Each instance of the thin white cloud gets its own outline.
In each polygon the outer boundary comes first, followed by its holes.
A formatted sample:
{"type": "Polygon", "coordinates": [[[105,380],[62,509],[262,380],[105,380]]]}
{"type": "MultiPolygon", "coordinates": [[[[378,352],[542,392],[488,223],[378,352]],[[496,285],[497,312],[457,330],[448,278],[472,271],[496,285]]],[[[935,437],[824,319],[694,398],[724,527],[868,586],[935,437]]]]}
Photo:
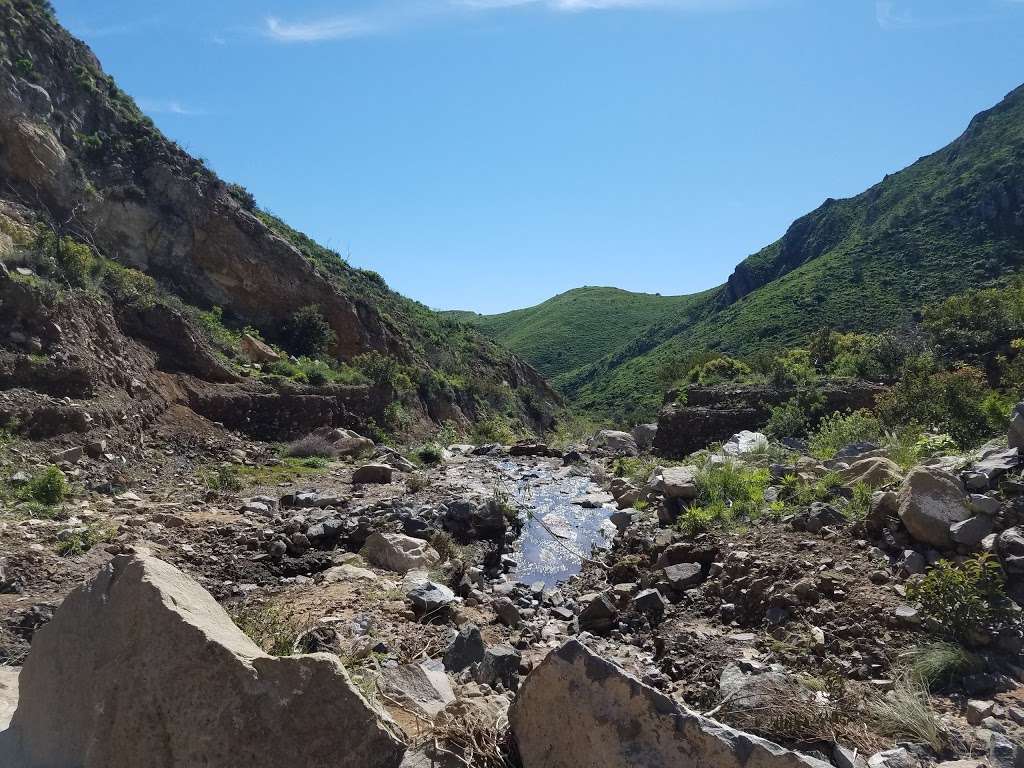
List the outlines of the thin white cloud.
{"type": "Polygon", "coordinates": [[[935,28],[989,22],[1001,18],[1007,13],[1017,13],[1019,8],[1024,5],[1024,0],[992,0],[986,3],[980,3],[975,0],[962,0],[958,3],[953,3],[953,8],[946,6],[939,8],[928,0],[875,0],[875,16],[879,27],[886,31],[935,28]]]}
{"type": "Polygon", "coordinates": [[[143,111],[154,114],[167,114],[181,116],[200,116],[208,113],[204,110],[187,106],[176,100],[140,99],[138,102],[143,111]]]}
{"type": "Polygon", "coordinates": [[[273,15],[264,20],[263,33],[266,37],[280,43],[308,43],[348,39],[381,33],[418,21],[445,16],[475,14],[493,11],[535,8],[553,12],[579,12],[609,10],[653,10],[695,12],[725,11],[772,3],[776,0],[426,0],[418,3],[377,2],[368,6],[361,12],[303,21],[287,21],[273,15]]]}
{"type": "Polygon", "coordinates": [[[287,22],[275,17],[268,17],[265,21],[265,34],[277,42],[288,43],[300,43],[347,39],[366,35],[378,31],[377,27],[364,17],[356,16],[338,16],[305,22],[287,22]]]}
{"type": "Polygon", "coordinates": [[[163,22],[161,17],[156,16],[127,21],[120,21],[110,24],[95,24],[71,22],[68,27],[75,36],[86,40],[129,35],[134,34],[147,28],[155,26],[163,22]]]}

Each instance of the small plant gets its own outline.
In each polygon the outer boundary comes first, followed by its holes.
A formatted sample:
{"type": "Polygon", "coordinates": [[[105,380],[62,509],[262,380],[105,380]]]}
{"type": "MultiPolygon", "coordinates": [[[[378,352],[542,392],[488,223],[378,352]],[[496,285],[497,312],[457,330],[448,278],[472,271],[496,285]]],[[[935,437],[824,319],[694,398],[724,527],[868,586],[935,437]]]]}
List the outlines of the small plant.
{"type": "Polygon", "coordinates": [[[312,457],[333,458],[337,456],[337,448],[328,439],[320,435],[311,434],[287,444],[283,452],[283,456],[295,458],[308,458],[312,457]]]}
{"type": "Polygon", "coordinates": [[[864,482],[857,482],[852,489],[852,495],[846,510],[846,514],[849,519],[854,522],[862,522],[866,520],[869,514],[871,509],[873,490],[870,485],[864,482]]]}
{"type": "Polygon", "coordinates": [[[96,545],[112,541],[116,538],[118,531],[116,526],[109,524],[92,523],[83,528],[70,530],[60,537],[56,545],[56,552],[63,557],[71,557],[87,553],[96,545]]]}
{"type": "Polygon", "coordinates": [[[15,68],[19,76],[26,78],[34,71],[34,63],[29,57],[23,57],[15,60],[15,68]]]}
{"type": "Polygon", "coordinates": [[[243,488],[243,484],[241,474],[235,465],[227,464],[223,464],[217,468],[214,472],[208,474],[206,480],[208,486],[211,490],[225,492],[238,492],[243,488]]]}
{"type": "Polygon", "coordinates": [[[658,464],[654,459],[643,457],[618,457],[613,461],[612,468],[613,476],[624,478],[638,486],[644,485],[658,464]]]}
{"type": "Polygon", "coordinates": [[[936,714],[931,705],[927,689],[920,680],[908,673],[897,679],[892,690],[869,705],[874,724],[879,732],[901,740],[919,741],[929,745],[935,752],[940,752],[945,745],[946,737],[936,714]]]}
{"type": "Polygon", "coordinates": [[[229,615],[238,628],[265,652],[274,656],[288,656],[297,653],[297,641],[306,629],[306,622],[302,621],[292,612],[287,611],[279,606],[267,603],[244,602],[228,608],[229,615]]]}
{"type": "Polygon", "coordinates": [[[441,462],[443,457],[443,451],[438,445],[431,443],[427,443],[418,450],[416,455],[422,464],[430,466],[435,465],[441,462]]]}
{"type": "Polygon", "coordinates": [[[962,643],[970,643],[980,633],[994,632],[1011,625],[1014,621],[1009,599],[1005,590],[1003,573],[997,560],[988,552],[967,560],[959,567],[943,559],[918,582],[908,584],[907,596],[920,604],[924,613],[953,638],[962,643]]]}
{"type": "Polygon", "coordinates": [[[20,498],[50,507],[60,504],[70,493],[70,487],[64,473],[57,467],[52,465],[40,474],[32,478],[19,494],[20,498]]]}
{"type": "Polygon", "coordinates": [[[749,469],[735,461],[721,464],[707,464],[696,474],[697,497],[693,505],[681,513],[676,523],[677,527],[686,534],[693,535],[717,526],[730,527],[733,523],[753,521],[760,517],[764,504],[764,492],[770,480],[770,472],[765,469],[749,469]]]}
{"type": "Polygon", "coordinates": [[[427,474],[420,472],[409,474],[405,481],[405,486],[408,493],[416,493],[430,486],[430,479],[427,474]]]}
{"type": "Polygon", "coordinates": [[[444,563],[456,560],[462,560],[463,550],[449,533],[445,531],[436,531],[430,539],[430,545],[440,556],[441,563],[444,563]]]}
{"type": "Polygon", "coordinates": [[[845,415],[838,412],[822,418],[809,440],[810,454],[822,460],[831,459],[843,447],[852,443],[865,442],[875,443],[880,440],[882,432],[881,425],[877,418],[865,410],[859,410],[845,415]]]}
{"type": "Polygon", "coordinates": [[[929,690],[936,686],[948,683],[963,675],[981,671],[985,665],[983,660],[956,643],[939,641],[915,647],[904,653],[903,657],[907,661],[911,674],[929,690]]]}

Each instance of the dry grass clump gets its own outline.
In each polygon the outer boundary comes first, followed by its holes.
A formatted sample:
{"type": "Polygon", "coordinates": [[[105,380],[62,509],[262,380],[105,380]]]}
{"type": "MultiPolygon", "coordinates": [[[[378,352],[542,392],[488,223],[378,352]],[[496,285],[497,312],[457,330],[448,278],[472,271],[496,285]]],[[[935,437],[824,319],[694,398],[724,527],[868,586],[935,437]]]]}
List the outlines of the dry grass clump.
{"type": "Polygon", "coordinates": [[[876,701],[872,702],[869,707],[873,727],[879,732],[899,740],[908,740],[926,743],[936,752],[940,752],[947,743],[948,737],[941,725],[936,714],[931,705],[927,688],[923,682],[912,673],[905,673],[897,679],[892,690],[876,701]]]}
{"type": "Polygon", "coordinates": [[[449,707],[438,715],[424,744],[435,752],[451,756],[469,768],[510,768],[513,764],[508,755],[508,723],[505,715],[496,715],[485,707],[461,703],[449,707]]]}
{"type": "Polygon", "coordinates": [[[286,446],[283,452],[284,456],[294,458],[310,458],[314,457],[327,458],[333,458],[337,456],[337,450],[334,444],[322,435],[312,434],[297,439],[286,446]]]}
{"type": "Polygon", "coordinates": [[[299,653],[298,640],[310,627],[309,620],[272,603],[242,602],[228,607],[228,614],[237,627],[265,652],[275,656],[287,656],[299,653]]]}

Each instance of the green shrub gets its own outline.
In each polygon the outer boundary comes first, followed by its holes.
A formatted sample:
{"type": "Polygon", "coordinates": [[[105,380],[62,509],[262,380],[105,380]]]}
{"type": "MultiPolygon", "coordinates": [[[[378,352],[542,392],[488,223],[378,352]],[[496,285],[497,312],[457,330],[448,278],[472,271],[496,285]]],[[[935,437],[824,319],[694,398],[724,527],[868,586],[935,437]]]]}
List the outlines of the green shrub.
{"type": "Polygon", "coordinates": [[[997,631],[1011,625],[1014,619],[1010,601],[1005,591],[1003,573],[997,560],[988,552],[967,560],[959,567],[943,559],[918,582],[908,584],[907,596],[920,604],[924,613],[936,621],[937,626],[960,643],[971,643],[981,633],[997,631]]]}
{"type": "Polygon", "coordinates": [[[235,465],[225,464],[220,466],[213,472],[207,473],[206,480],[208,487],[212,490],[226,492],[236,492],[242,490],[243,484],[241,473],[235,465]]]}
{"type": "Polygon", "coordinates": [[[852,495],[846,509],[846,514],[849,519],[854,522],[862,522],[866,520],[870,512],[872,500],[873,490],[871,486],[864,482],[857,482],[852,489],[852,495]]]}
{"type": "Polygon", "coordinates": [[[57,466],[50,466],[40,474],[32,478],[29,482],[21,491],[20,495],[22,499],[35,502],[47,506],[55,506],[65,500],[70,493],[70,486],[64,473],[57,466]]]}
{"type": "Polygon", "coordinates": [[[417,456],[422,464],[427,465],[434,465],[440,463],[443,457],[443,451],[437,444],[427,443],[421,447],[417,452],[417,456]]]}
{"type": "Polygon", "coordinates": [[[708,361],[693,368],[687,373],[688,382],[704,386],[743,379],[752,373],[751,368],[743,362],[727,356],[723,356],[708,361]]]}
{"type": "Polygon", "coordinates": [[[235,625],[259,647],[265,652],[274,656],[290,656],[297,652],[296,644],[307,626],[294,614],[277,605],[250,603],[246,602],[228,608],[228,613],[235,625]]]}
{"type": "Polygon", "coordinates": [[[34,71],[34,63],[29,57],[23,57],[15,60],[15,68],[19,76],[26,78],[34,71]]]}
{"type": "Polygon", "coordinates": [[[821,419],[809,440],[810,454],[822,460],[831,459],[841,448],[852,443],[865,442],[877,443],[881,439],[882,429],[879,420],[867,410],[859,410],[848,414],[834,413],[821,419]]]}
{"type": "Polygon", "coordinates": [[[398,396],[410,393],[415,389],[412,370],[405,366],[396,359],[378,351],[374,350],[358,356],[351,361],[352,366],[369,380],[380,386],[389,387],[398,396]]]}
{"type": "Polygon", "coordinates": [[[883,423],[893,428],[913,422],[924,428],[949,434],[961,449],[973,448],[983,442],[996,431],[1005,429],[1005,422],[992,413],[992,392],[987,385],[984,375],[979,369],[964,364],[949,370],[942,370],[932,355],[923,355],[907,362],[899,382],[878,400],[878,413],[883,423]]]}
{"type": "Polygon", "coordinates": [[[501,415],[494,415],[477,421],[473,426],[472,435],[473,442],[478,444],[491,443],[499,443],[505,445],[512,444],[517,440],[518,436],[509,419],[501,415]]]}
{"type": "Polygon", "coordinates": [[[336,340],[336,335],[319,308],[313,304],[297,310],[285,323],[281,332],[281,343],[289,353],[297,357],[318,357],[326,355],[336,340]]]}
{"type": "Polygon", "coordinates": [[[629,457],[624,456],[613,459],[612,470],[614,476],[628,479],[635,485],[639,487],[645,484],[658,463],[655,459],[648,457],[629,457]]]}
{"type": "Polygon", "coordinates": [[[802,406],[795,400],[790,400],[782,405],[771,407],[770,412],[770,417],[764,428],[764,433],[773,438],[778,439],[803,436],[807,432],[810,422],[810,416],[802,406]]]}
{"type": "Polygon", "coordinates": [[[735,523],[750,521],[758,519],[765,505],[764,493],[770,481],[770,472],[766,469],[750,469],[737,462],[728,461],[722,464],[706,464],[696,475],[697,496],[692,505],[682,512],[676,523],[678,528],[689,535],[716,526],[729,527],[735,523]]]}
{"type": "Polygon", "coordinates": [[[116,526],[111,524],[92,523],[80,529],[74,529],[63,535],[56,544],[56,552],[63,557],[69,557],[81,555],[86,553],[99,544],[112,541],[116,538],[118,531],[116,526]]]}

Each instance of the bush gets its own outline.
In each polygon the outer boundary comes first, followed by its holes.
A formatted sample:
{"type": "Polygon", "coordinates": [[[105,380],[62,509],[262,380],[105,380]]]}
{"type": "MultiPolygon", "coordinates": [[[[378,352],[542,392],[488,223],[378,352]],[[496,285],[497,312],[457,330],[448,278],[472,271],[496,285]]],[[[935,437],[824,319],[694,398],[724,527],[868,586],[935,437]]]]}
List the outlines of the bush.
{"type": "Polygon", "coordinates": [[[226,464],[219,467],[212,473],[207,475],[206,481],[208,486],[211,490],[227,492],[236,492],[241,490],[243,486],[241,475],[237,468],[234,465],[226,464]]]}
{"type": "Polygon", "coordinates": [[[228,613],[237,627],[265,652],[275,656],[288,656],[297,653],[297,642],[306,628],[305,623],[299,620],[294,613],[287,612],[281,607],[269,604],[242,603],[228,608],[228,613]]]}
{"type": "Polygon", "coordinates": [[[416,493],[430,486],[430,480],[429,476],[421,472],[416,472],[408,475],[405,481],[405,486],[408,493],[416,493]]]}
{"type": "Polygon", "coordinates": [[[967,560],[959,567],[943,559],[918,582],[908,584],[907,596],[920,604],[924,613],[955,640],[969,644],[977,639],[979,634],[997,632],[1012,625],[1014,621],[1010,601],[1005,591],[1003,574],[998,562],[989,552],[967,560]]]}
{"type": "Polygon", "coordinates": [[[36,476],[22,489],[21,496],[24,500],[33,501],[46,506],[54,506],[61,503],[70,493],[70,488],[65,474],[56,466],[49,466],[42,474],[36,476]]]}
{"type": "Polygon", "coordinates": [[[752,373],[751,368],[743,362],[727,356],[723,356],[708,361],[691,369],[687,375],[688,382],[704,386],[738,380],[748,376],[752,373]]]}
{"type": "Polygon", "coordinates": [[[764,493],[770,481],[770,472],[766,469],[749,469],[736,462],[727,462],[723,464],[707,464],[696,475],[697,496],[693,504],[681,514],[676,523],[678,528],[689,535],[717,526],[728,527],[736,522],[757,520],[765,506],[764,493]]]}
{"type": "Polygon", "coordinates": [[[440,463],[443,457],[443,452],[441,448],[435,444],[429,443],[422,446],[417,452],[417,456],[422,464],[429,465],[434,465],[440,463]]]}
{"type": "Polygon", "coordinates": [[[394,358],[375,350],[358,356],[351,361],[352,366],[369,380],[380,386],[387,386],[398,396],[412,392],[415,388],[412,371],[394,358]]]}
{"type": "Polygon", "coordinates": [[[56,551],[61,557],[72,557],[86,553],[99,544],[113,541],[117,535],[117,527],[110,524],[93,523],[79,529],[73,529],[62,536],[57,542],[56,551]]]}
{"type": "Polygon", "coordinates": [[[518,435],[507,417],[499,415],[495,415],[478,421],[474,426],[472,432],[473,441],[478,444],[489,443],[497,443],[508,445],[516,442],[518,435]]]}
{"type": "Polygon", "coordinates": [[[287,444],[283,452],[283,456],[295,458],[308,458],[313,457],[332,458],[337,455],[337,451],[333,443],[323,436],[311,434],[287,444]]]}
{"type": "Polygon", "coordinates": [[[764,432],[770,437],[777,439],[796,437],[806,434],[810,423],[810,416],[796,400],[791,400],[782,405],[770,408],[770,417],[764,428],[764,432]]]}
{"type": "Polygon", "coordinates": [[[281,334],[281,343],[290,354],[299,357],[318,357],[326,355],[336,340],[335,333],[317,306],[309,305],[296,311],[283,326],[281,334]]]}
{"type": "Polygon", "coordinates": [[[924,428],[949,434],[962,449],[976,447],[995,431],[1005,429],[1005,422],[993,423],[992,400],[986,410],[985,403],[991,394],[982,371],[971,366],[961,365],[951,370],[941,370],[932,355],[922,355],[907,362],[900,381],[878,400],[878,413],[883,423],[894,428],[912,422],[924,428]]]}
{"type": "Polygon", "coordinates": [[[823,418],[810,438],[809,445],[811,455],[822,460],[831,459],[843,447],[852,443],[863,442],[877,443],[881,439],[882,429],[879,420],[867,410],[859,410],[845,415],[837,412],[823,418]]]}

